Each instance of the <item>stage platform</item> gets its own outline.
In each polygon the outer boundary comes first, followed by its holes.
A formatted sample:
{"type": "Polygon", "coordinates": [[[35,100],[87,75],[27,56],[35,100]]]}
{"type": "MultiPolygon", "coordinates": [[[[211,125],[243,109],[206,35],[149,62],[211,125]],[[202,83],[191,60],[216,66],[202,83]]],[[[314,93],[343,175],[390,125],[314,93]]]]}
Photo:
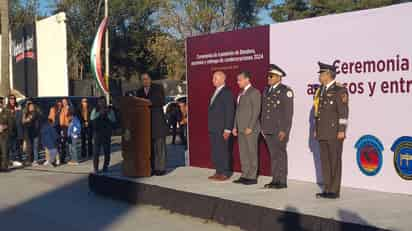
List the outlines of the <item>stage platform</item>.
{"type": "MultiPolygon", "coordinates": [[[[118,168],[107,174],[95,175],[89,175],[89,183],[91,191],[104,196],[134,204],[148,204],[162,207],[171,211],[224,224],[237,226],[244,230],[258,231],[269,230],[273,231],[282,230],[389,230],[412,231],[412,197],[407,195],[401,195],[347,188],[343,188],[341,198],[337,200],[316,199],[315,194],[321,190],[317,184],[295,181],[289,181],[289,188],[285,190],[268,190],[263,188],[264,184],[270,181],[270,177],[259,177],[259,185],[247,186],[235,184],[230,181],[220,183],[211,181],[206,178],[214,172],[212,170],[188,167],[183,167],[175,169],[166,176],[134,179],[122,177],[118,168]]],[[[237,173],[231,179],[237,179],[237,173]]]]}

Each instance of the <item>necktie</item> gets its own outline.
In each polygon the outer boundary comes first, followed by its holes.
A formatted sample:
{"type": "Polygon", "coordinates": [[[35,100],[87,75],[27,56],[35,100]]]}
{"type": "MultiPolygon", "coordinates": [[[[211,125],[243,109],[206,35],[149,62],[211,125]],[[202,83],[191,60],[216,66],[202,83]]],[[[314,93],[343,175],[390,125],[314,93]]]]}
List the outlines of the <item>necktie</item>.
{"type": "Polygon", "coordinates": [[[272,94],[274,88],[272,87],[274,86],[270,87],[269,92],[268,90],[268,95],[272,94]]]}
{"type": "Polygon", "coordinates": [[[217,95],[218,91],[218,89],[216,89],[212,97],[209,105],[212,105],[217,95]]]}
{"type": "Polygon", "coordinates": [[[326,91],[326,86],[322,86],[321,92],[321,96],[323,96],[326,91]]]}
{"type": "Polygon", "coordinates": [[[245,88],[239,95],[237,99],[237,102],[239,105],[240,101],[241,96],[243,96],[245,94],[246,90],[245,88]]]}

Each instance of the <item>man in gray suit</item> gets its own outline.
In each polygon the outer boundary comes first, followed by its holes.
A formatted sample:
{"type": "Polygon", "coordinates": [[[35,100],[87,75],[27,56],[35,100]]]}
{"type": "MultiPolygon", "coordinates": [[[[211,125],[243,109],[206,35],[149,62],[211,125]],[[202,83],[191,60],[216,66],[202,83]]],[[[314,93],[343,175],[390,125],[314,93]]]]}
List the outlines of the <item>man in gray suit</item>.
{"type": "Polygon", "coordinates": [[[260,128],[259,117],[261,109],[261,95],[259,91],[251,85],[251,74],[248,72],[241,72],[237,77],[237,83],[242,90],[237,99],[237,105],[233,135],[238,137],[242,175],[239,179],[233,182],[248,185],[257,184],[258,158],[258,139],[260,132],[260,128]]]}
{"type": "Polygon", "coordinates": [[[226,76],[222,71],[218,71],[213,74],[213,84],[216,88],[210,100],[208,110],[208,129],[212,154],[212,160],[217,172],[212,176],[209,177],[210,180],[225,181],[229,179],[232,175],[231,156],[229,149],[229,141],[233,127],[234,113],[234,98],[230,89],[225,84],[226,76]]]}

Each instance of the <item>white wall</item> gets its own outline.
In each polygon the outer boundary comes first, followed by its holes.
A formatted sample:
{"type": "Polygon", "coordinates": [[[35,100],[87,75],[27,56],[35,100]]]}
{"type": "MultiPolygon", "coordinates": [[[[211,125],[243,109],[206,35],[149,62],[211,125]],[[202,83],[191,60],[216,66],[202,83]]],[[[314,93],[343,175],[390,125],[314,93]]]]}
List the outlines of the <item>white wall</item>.
{"type": "Polygon", "coordinates": [[[373,60],[377,61],[395,58],[398,54],[402,58],[409,59],[409,71],[398,71],[363,73],[341,74],[337,77],[338,81],[344,83],[353,82],[357,84],[363,82],[365,90],[363,94],[351,94],[349,102],[350,108],[349,126],[343,152],[343,185],[353,187],[391,192],[412,194],[412,181],[403,180],[396,172],[393,161],[394,154],[389,148],[398,137],[412,135],[412,92],[402,93],[384,94],[379,88],[382,81],[395,81],[401,78],[412,80],[411,62],[412,58],[412,4],[403,4],[384,8],[337,15],[333,15],[298,21],[271,25],[270,45],[271,53],[270,61],[284,68],[288,75],[284,82],[295,90],[295,113],[289,146],[289,178],[314,182],[316,178],[316,173],[313,154],[309,147],[309,115],[312,105],[312,95],[307,94],[308,84],[318,82],[318,61],[331,63],[336,60],[351,62],[373,60]],[[356,159],[355,143],[362,135],[370,134],[378,137],[384,146],[383,157],[383,166],[380,172],[375,176],[366,176],[359,170],[356,159]],[[373,96],[368,96],[367,82],[377,82],[377,88],[373,96]]]}
{"type": "Polygon", "coordinates": [[[67,57],[67,38],[65,18],[65,13],[60,13],[58,14],[36,22],[36,26],[38,63],[38,92],[39,96],[68,96],[69,92],[68,80],[67,57]]]}

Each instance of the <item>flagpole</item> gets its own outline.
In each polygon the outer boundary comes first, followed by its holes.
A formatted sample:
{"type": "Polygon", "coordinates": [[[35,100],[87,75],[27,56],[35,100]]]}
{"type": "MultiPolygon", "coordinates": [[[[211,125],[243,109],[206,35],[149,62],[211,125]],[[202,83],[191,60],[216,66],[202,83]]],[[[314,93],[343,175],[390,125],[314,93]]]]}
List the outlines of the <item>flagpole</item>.
{"type": "MultiPolygon", "coordinates": [[[[105,79],[106,85],[110,90],[109,84],[109,75],[110,71],[109,62],[109,56],[110,52],[109,47],[109,28],[107,28],[105,35],[105,79]]],[[[108,0],[105,0],[105,17],[109,17],[109,9],[108,0]]],[[[108,92],[106,96],[107,102],[110,103],[110,91],[109,89],[108,92]]]]}

